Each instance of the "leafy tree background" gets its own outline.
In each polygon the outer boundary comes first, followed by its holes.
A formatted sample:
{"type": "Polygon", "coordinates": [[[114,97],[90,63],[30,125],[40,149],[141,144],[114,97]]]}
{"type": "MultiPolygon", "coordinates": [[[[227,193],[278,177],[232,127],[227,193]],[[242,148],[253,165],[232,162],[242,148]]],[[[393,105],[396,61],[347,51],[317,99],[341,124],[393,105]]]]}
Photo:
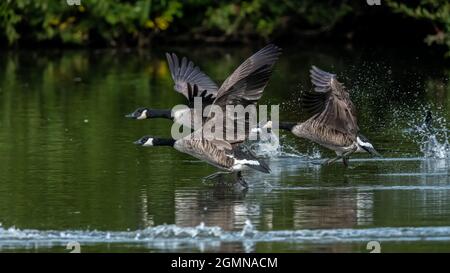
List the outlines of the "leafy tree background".
{"type": "Polygon", "coordinates": [[[10,47],[40,44],[49,45],[114,47],[123,46],[145,46],[155,42],[179,41],[184,42],[227,43],[231,42],[248,43],[258,40],[271,40],[279,38],[306,37],[332,37],[336,39],[352,37],[348,34],[359,29],[363,30],[361,18],[369,18],[393,20],[392,25],[404,19],[416,22],[420,28],[421,40],[431,46],[440,46],[447,51],[446,56],[450,58],[450,2],[442,0],[403,1],[397,0],[382,0],[380,6],[370,6],[364,1],[348,1],[282,0],[278,1],[266,0],[229,1],[207,0],[115,0],[108,1],[80,0],[81,5],[69,5],[66,0],[49,1],[45,0],[3,0],[0,4],[0,36],[1,44],[10,47]]]}

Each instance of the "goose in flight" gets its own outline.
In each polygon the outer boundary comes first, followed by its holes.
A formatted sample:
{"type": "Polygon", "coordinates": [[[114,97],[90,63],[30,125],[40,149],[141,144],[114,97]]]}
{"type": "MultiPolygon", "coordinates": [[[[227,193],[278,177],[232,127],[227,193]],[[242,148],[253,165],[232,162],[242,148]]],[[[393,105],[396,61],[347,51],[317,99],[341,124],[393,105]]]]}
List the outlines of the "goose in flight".
{"type": "MultiPolygon", "coordinates": [[[[170,146],[183,153],[185,153],[212,165],[228,173],[232,173],[236,176],[236,180],[244,187],[247,188],[248,186],[242,175],[241,171],[247,167],[266,173],[270,173],[269,167],[261,160],[256,157],[255,154],[244,145],[233,145],[224,140],[216,139],[205,139],[188,138],[192,135],[176,140],[171,138],[163,138],[148,136],[144,136],[134,143],[145,147],[152,146],[170,146]]],[[[217,172],[204,178],[205,179],[210,179],[222,173],[223,172],[217,172]]]]}
{"type": "MultiPolygon", "coordinates": [[[[242,176],[241,171],[246,168],[251,168],[268,174],[271,170],[263,161],[258,159],[253,152],[243,144],[252,128],[246,126],[243,130],[235,130],[236,126],[229,126],[233,124],[249,125],[248,118],[226,114],[222,116],[213,114],[212,106],[205,122],[201,128],[189,135],[180,139],[145,136],[134,143],[143,146],[170,146],[181,152],[185,153],[204,161],[226,172],[234,173],[239,183],[245,187],[249,187],[242,176]],[[211,134],[209,124],[215,124],[215,130],[224,134],[211,134]],[[228,137],[231,129],[232,137],[228,137]]],[[[272,46],[264,48],[253,55],[238,67],[224,82],[218,91],[212,105],[220,109],[225,113],[229,113],[223,110],[228,105],[242,105],[243,107],[256,104],[261,97],[271,75],[273,66],[281,52],[279,48],[272,46]]],[[[188,93],[192,93],[197,87],[187,83],[188,93]]],[[[204,179],[215,177],[221,173],[214,173],[204,179]]]]}
{"type": "MultiPolygon", "coordinates": [[[[305,138],[321,145],[336,152],[337,157],[326,161],[325,164],[330,164],[337,160],[342,159],[345,166],[348,166],[348,157],[355,152],[367,152],[375,156],[380,156],[368,139],[361,134],[357,122],[356,111],[345,86],[336,79],[336,75],[324,71],[314,66],[310,70],[310,75],[311,81],[314,87],[314,91],[305,93],[302,98],[302,106],[312,115],[308,120],[299,123],[295,122],[279,122],[279,129],[290,131],[297,137],[305,138]]],[[[270,120],[264,127],[271,128],[273,124],[270,120]]]]}
{"type": "MultiPolygon", "coordinates": [[[[258,66],[261,69],[265,69],[266,73],[271,74],[272,68],[281,53],[281,49],[273,44],[269,44],[254,54],[238,67],[234,73],[225,80],[220,89],[212,79],[185,57],[180,60],[174,53],[170,54],[166,53],[167,60],[174,84],[174,90],[184,95],[188,101],[188,108],[178,110],[172,113],[172,109],[162,109],[138,108],[132,113],[125,116],[127,117],[140,120],[152,118],[162,118],[171,119],[177,123],[193,129],[194,119],[196,118],[203,123],[207,119],[203,115],[203,110],[214,102],[219,93],[223,93],[227,90],[233,93],[229,98],[238,101],[234,97],[238,96],[238,89],[233,84],[241,79],[248,73],[250,68],[258,66]],[[194,99],[200,99],[202,104],[202,109],[194,109],[194,99]],[[229,90],[227,89],[234,88],[236,90],[229,90]]],[[[255,94],[249,93],[249,99],[255,99],[255,94]]],[[[241,81],[240,84],[248,84],[241,81]]]]}

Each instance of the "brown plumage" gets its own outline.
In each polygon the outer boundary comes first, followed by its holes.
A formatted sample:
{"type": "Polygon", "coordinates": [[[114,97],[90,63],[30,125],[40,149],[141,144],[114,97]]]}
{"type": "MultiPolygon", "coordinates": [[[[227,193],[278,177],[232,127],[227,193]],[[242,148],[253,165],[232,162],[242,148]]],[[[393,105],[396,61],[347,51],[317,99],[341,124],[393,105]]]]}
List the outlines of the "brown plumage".
{"type": "Polygon", "coordinates": [[[314,86],[314,91],[306,93],[302,99],[302,104],[305,109],[310,111],[313,116],[308,120],[310,125],[320,124],[330,129],[333,129],[355,140],[359,129],[357,124],[356,111],[348,92],[344,85],[337,81],[335,74],[328,73],[314,66],[311,67],[310,74],[311,81],[314,86]]]}
{"type": "MultiPolygon", "coordinates": [[[[245,145],[232,145],[224,140],[212,139],[203,139],[193,138],[191,135],[177,140],[145,136],[134,143],[143,146],[171,146],[180,152],[185,153],[208,163],[218,168],[227,172],[231,172],[235,174],[238,182],[247,188],[247,184],[242,176],[241,171],[246,167],[248,167],[262,172],[269,173],[270,171],[269,167],[262,161],[258,159],[254,153],[249,150],[245,145]]],[[[216,176],[222,173],[216,173],[205,178],[208,179],[216,176]]]]}
{"type": "MultiPolygon", "coordinates": [[[[183,57],[181,63],[175,54],[166,53],[167,59],[172,77],[175,83],[174,88],[177,92],[182,93],[188,100],[191,111],[185,112],[181,115],[174,117],[175,122],[182,124],[185,126],[193,128],[194,118],[203,123],[214,118],[211,112],[205,117],[198,111],[193,110],[195,98],[201,98],[203,108],[213,105],[218,106],[226,114],[226,105],[239,105],[245,107],[251,104],[255,105],[262,95],[272,73],[273,67],[278,58],[281,53],[281,49],[271,43],[254,54],[242,63],[223,83],[220,88],[204,73],[190,61],[183,57]]],[[[231,135],[231,128],[230,124],[234,123],[234,128],[242,127],[249,128],[249,120],[223,115],[223,125],[225,128],[216,128],[225,134],[222,138],[226,139],[227,128],[230,128],[228,133],[231,135]]],[[[235,129],[234,138],[229,140],[234,143],[242,142],[248,135],[251,128],[246,130],[244,134],[238,134],[235,129]]]]}
{"type": "Polygon", "coordinates": [[[217,117],[210,112],[207,122],[214,124],[221,124],[226,128],[215,128],[225,134],[221,138],[233,144],[240,143],[247,139],[252,128],[250,128],[249,118],[240,116],[236,117],[227,113],[226,108],[228,105],[245,107],[249,105],[256,105],[257,101],[262,97],[264,89],[267,85],[273,70],[274,65],[281,53],[281,49],[273,44],[269,44],[254,54],[241,64],[224,82],[219,89],[216,97],[211,106],[219,107],[224,114],[221,118],[224,120],[221,122],[216,122],[217,117]],[[239,128],[244,128],[244,130],[236,130],[239,128]],[[232,139],[226,137],[233,136],[232,139]]]}
{"type": "Polygon", "coordinates": [[[344,151],[356,141],[356,137],[352,135],[348,134],[327,126],[321,123],[315,119],[310,119],[306,121],[297,125],[292,128],[292,133],[297,136],[308,139],[332,150],[339,151],[344,151]]]}
{"type": "Polygon", "coordinates": [[[181,139],[175,142],[174,148],[175,148],[181,152],[188,154],[197,158],[205,161],[219,168],[224,170],[231,171],[234,164],[234,159],[232,156],[232,152],[233,148],[228,142],[221,140],[194,139],[193,139],[184,138],[186,139],[181,139]]]}
{"type": "Polygon", "coordinates": [[[310,72],[311,81],[314,86],[314,91],[305,93],[302,98],[302,105],[312,116],[304,122],[299,123],[285,122],[280,122],[280,129],[290,130],[296,136],[308,139],[330,149],[335,151],[338,157],[327,162],[329,163],[333,162],[341,157],[347,166],[347,157],[354,152],[359,152],[366,151],[375,155],[379,155],[367,139],[360,134],[357,122],[356,111],[345,86],[336,79],[336,75],[324,71],[312,65],[310,72]]]}
{"type": "MultiPolygon", "coordinates": [[[[252,104],[256,104],[261,97],[271,75],[273,66],[281,53],[281,49],[273,45],[268,45],[250,57],[229,76],[218,90],[210,107],[218,107],[224,115],[218,120],[218,116],[213,114],[212,109],[202,128],[183,138],[177,140],[156,138],[146,136],[134,143],[144,146],[172,146],[179,151],[190,155],[226,171],[235,173],[239,182],[243,185],[247,185],[241,174],[241,170],[246,166],[262,172],[269,173],[270,168],[242,143],[246,139],[251,128],[246,125],[247,132],[238,132],[233,139],[227,139],[231,125],[248,124],[248,119],[226,114],[226,109],[228,105],[245,107],[252,104]],[[206,130],[208,124],[222,125],[214,128],[223,132],[223,136],[213,135],[211,130],[206,130]]],[[[176,55],[167,55],[169,64],[175,83],[175,89],[186,96],[190,102],[198,94],[211,97],[205,86],[209,86],[210,90],[214,89],[208,77],[183,58],[180,66],[176,55]],[[192,79],[189,72],[182,71],[195,71],[197,76],[192,79]]],[[[190,121],[185,119],[186,124],[191,125],[190,121]]],[[[191,107],[187,112],[193,112],[191,107]]],[[[206,178],[217,176],[214,174],[206,178]]]]}

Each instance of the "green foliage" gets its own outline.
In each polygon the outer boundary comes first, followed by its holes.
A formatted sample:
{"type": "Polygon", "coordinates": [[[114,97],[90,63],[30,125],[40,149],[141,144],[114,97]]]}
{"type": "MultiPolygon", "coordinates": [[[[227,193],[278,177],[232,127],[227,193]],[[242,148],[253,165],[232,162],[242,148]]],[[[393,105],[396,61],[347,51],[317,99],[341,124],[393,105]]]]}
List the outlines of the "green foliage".
{"type": "Polygon", "coordinates": [[[313,28],[330,28],[346,15],[350,13],[352,9],[346,1],[340,1],[335,3],[332,1],[325,3],[311,0],[307,1],[286,0],[282,1],[252,0],[246,1],[225,1],[214,6],[210,6],[207,10],[204,22],[205,26],[222,30],[224,34],[229,36],[250,35],[255,34],[267,38],[277,32],[277,30],[284,31],[289,25],[296,24],[303,25],[304,29],[313,28]]]}
{"type": "Polygon", "coordinates": [[[293,0],[275,1],[261,0],[231,1],[185,0],[136,0],[132,1],[118,0],[107,1],[87,0],[80,0],[81,5],[69,5],[66,0],[58,1],[34,0],[4,0],[0,5],[0,29],[4,30],[2,35],[8,40],[9,44],[13,44],[21,40],[42,41],[60,41],[64,43],[86,44],[93,40],[101,40],[113,46],[125,40],[137,41],[144,40],[157,34],[162,34],[174,24],[186,34],[202,34],[213,31],[224,40],[234,37],[247,37],[252,35],[267,38],[277,33],[278,29],[285,30],[291,23],[299,23],[306,28],[330,28],[344,16],[350,13],[353,9],[344,1],[330,1],[326,3],[318,3],[314,0],[300,1],[293,0]],[[190,10],[189,14],[185,14],[186,10],[190,10]]]}
{"type": "MultiPolygon", "coordinates": [[[[430,45],[435,44],[444,45],[450,49],[450,2],[443,0],[422,0],[415,4],[416,5],[403,3],[393,0],[388,0],[387,3],[390,8],[395,12],[420,20],[428,20],[434,27],[435,32],[429,35],[425,38],[425,42],[430,45]]],[[[449,50],[445,56],[450,57],[450,52],[449,50]]]]}
{"type": "Polygon", "coordinates": [[[136,40],[145,35],[166,30],[175,18],[182,16],[182,1],[157,1],[147,0],[125,1],[116,0],[110,1],[80,0],[81,5],[70,5],[65,1],[29,0],[4,0],[0,5],[0,28],[11,45],[24,36],[29,36],[23,38],[33,41],[60,40],[65,43],[85,44],[98,37],[114,46],[123,37],[128,36],[136,40]]]}
{"type": "MultiPolygon", "coordinates": [[[[248,40],[253,38],[272,39],[278,35],[317,34],[333,30],[337,24],[343,22],[345,18],[354,18],[377,10],[373,7],[369,7],[365,2],[331,0],[327,1],[305,0],[282,0],[278,1],[264,0],[251,0],[241,1],[233,0],[221,1],[199,0],[112,0],[108,1],[88,0],[79,0],[81,5],[69,5],[68,2],[76,2],[76,0],[61,0],[57,1],[39,0],[2,0],[0,4],[0,38],[10,44],[47,41],[81,45],[98,44],[113,46],[126,44],[145,45],[155,35],[181,38],[182,34],[187,40],[198,39],[208,41],[248,40]]],[[[450,48],[450,2],[441,0],[418,0],[413,4],[398,0],[387,0],[382,4],[389,9],[377,9],[383,12],[393,12],[417,19],[430,21],[436,31],[427,36],[425,40],[428,44],[441,44],[450,48]]],[[[353,27],[347,24],[347,28],[353,27]]]]}

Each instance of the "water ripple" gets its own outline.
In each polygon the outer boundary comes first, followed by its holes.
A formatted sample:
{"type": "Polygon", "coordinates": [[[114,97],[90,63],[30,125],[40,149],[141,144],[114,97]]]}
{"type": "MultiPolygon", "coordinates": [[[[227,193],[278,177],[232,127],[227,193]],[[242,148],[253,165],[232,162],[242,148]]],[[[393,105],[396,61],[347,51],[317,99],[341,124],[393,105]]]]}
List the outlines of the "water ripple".
{"type": "Polygon", "coordinates": [[[71,230],[62,231],[52,230],[42,230],[7,228],[0,228],[0,246],[4,247],[13,248],[32,246],[48,247],[58,245],[64,245],[71,241],[76,241],[81,244],[119,243],[138,244],[157,246],[169,243],[186,243],[194,246],[208,243],[233,242],[255,243],[262,242],[304,242],[317,244],[339,242],[366,242],[371,240],[386,241],[450,241],[450,226],[434,227],[390,227],[355,229],[351,228],[339,229],[309,229],[293,230],[257,231],[248,220],[241,231],[226,231],[217,226],[206,226],[202,224],[195,227],[181,227],[174,225],[162,225],[134,231],[105,231],[71,230]]]}

